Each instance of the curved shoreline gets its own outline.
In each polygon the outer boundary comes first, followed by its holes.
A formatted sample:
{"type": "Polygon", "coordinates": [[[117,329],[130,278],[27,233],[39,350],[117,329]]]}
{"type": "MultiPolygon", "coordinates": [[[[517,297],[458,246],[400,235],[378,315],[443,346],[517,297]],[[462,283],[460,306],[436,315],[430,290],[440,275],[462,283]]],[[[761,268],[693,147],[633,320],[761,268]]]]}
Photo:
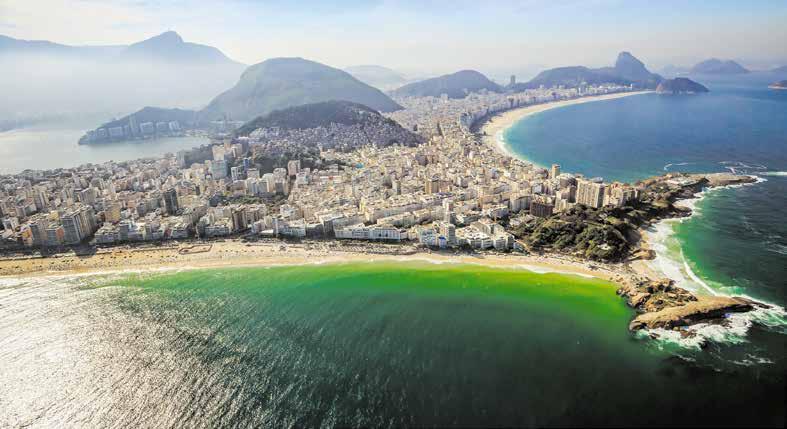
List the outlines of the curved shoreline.
{"type": "MultiPolygon", "coordinates": [[[[696,294],[715,296],[739,296],[776,306],[777,304],[769,302],[743,294],[733,295],[713,288],[694,272],[681,248],[680,260],[676,258],[667,250],[660,251],[653,248],[656,255],[654,259],[644,261],[646,266],[653,271],[676,281],[677,285],[696,294]],[[677,276],[667,274],[677,270],[677,276]],[[695,283],[694,287],[688,286],[691,282],[695,283]],[[671,262],[673,267],[667,267],[671,262]]],[[[675,205],[691,210],[690,215],[685,217],[662,219],[655,223],[649,228],[643,231],[642,240],[652,249],[654,244],[665,247],[670,239],[676,239],[677,233],[674,228],[674,224],[689,221],[698,213],[697,205],[717,191],[755,185],[768,180],[757,176],[749,176],[755,178],[755,182],[747,183],[733,184],[708,188],[695,194],[694,198],[678,200],[675,205]]]]}
{"type": "Polygon", "coordinates": [[[591,102],[617,99],[630,96],[654,93],[654,91],[634,91],[582,97],[566,100],[530,105],[505,111],[490,117],[486,120],[478,130],[482,137],[482,141],[505,155],[531,163],[536,166],[543,167],[529,160],[525,155],[515,152],[510,148],[505,140],[504,136],[504,132],[521,120],[529,116],[552,109],[591,102]]]}

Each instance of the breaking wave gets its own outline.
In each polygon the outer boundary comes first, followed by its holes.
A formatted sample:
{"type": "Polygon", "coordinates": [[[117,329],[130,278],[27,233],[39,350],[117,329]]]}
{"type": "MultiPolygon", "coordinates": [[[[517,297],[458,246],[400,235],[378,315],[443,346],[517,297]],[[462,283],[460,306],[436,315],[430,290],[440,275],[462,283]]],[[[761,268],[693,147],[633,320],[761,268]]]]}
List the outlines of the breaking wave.
{"type": "MultiPolygon", "coordinates": [[[[648,230],[649,243],[655,254],[655,258],[649,262],[650,267],[655,271],[675,281],[677,286],[698,294],[717,296],[739,296],[754,300],[738,288],[728,286],[703,279],[692,268],[692,264],[685,256],[680,243],[676,237],[675,224],[687,221],[695,216],[701,215],[702,210],[698,203],[721,187],[698,193],[696,198],[679,201],[676,205],[692,209],[692,214],[688,217],[662,220],[648,230]]],[[[787,311],[779,305],[763,302],[769,308],[759,308],[746,313],[735,313],[727,315],[721,323],[702,323],[676,330],[655,329],[643,330],[639,335],[655,339],[659,348],[674,346],[690,349],[699,349],[709,342],[724,344],[739,344],[747,341],[747,335],[751,327],[756,324],[772,331],[787,334],[787,311]]],[[[756,183],[729,186],[729,188],[756,185],[767,180],[759,177],[756,183]]],[[[756,358],[748,360],[757,363],[756,358]]],[[[776,249],[782,252],[787,249],[776,249]]]]}

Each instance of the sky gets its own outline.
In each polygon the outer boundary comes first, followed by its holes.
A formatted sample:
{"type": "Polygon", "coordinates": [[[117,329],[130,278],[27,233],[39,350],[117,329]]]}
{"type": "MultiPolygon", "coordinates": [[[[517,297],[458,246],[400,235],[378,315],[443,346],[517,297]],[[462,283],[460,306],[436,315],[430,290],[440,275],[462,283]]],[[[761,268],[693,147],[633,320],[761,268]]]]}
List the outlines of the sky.
{"type": "Polygon", "coordinates": [[[628,50],[655,70],[667,64],[690,65],[710,57],[734,59],[758,69],[787,63],[787,0],[708,1],[686,0],[641,1],[637,0],[451,0],[294,1],[276,0],[0,0],[0,34],[22,39],[46,40],[75,45],[130,44],[169,30],[177,31],[185,40],[215,46],[236,60],[250,65],[272,57],[299,56],[339,67],[362,64],[379,64],[405,72],[432,74],[471,68],[496,74],[567,65],[610,66],[619,51],[628,50]]]}

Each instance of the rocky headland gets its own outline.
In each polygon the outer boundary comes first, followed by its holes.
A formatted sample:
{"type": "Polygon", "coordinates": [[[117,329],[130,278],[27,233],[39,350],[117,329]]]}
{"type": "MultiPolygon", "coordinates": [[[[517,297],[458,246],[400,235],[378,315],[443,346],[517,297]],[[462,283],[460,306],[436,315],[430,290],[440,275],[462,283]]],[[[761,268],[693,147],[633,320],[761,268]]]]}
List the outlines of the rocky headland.
{"type": "MultiPolygon", "coordinates": [[[[757,308],[765,308],[769,306],[744,297],[732,296],[716,296],[698,295],[677,286],[673,280],[665,278],[652,278],[641,275],[634,275],[622,280],[617,293],[626,299],[628,305],[640,313],[630,322],[629,329],[633,331],[658,328],[678,331],[682,327],[700,323],[724,323],[727,316],[732,313],[748,312],[757,308]]],[[[643,181],[647,194],[646,198],[662,208],[662,214],[649,220],[648,225],[667,218],[690,216],[691,210],[675,205],[678,200],[696,198],[696,193],[708,188],[736,185],[755,182],[757,178],[729,173],[713,173],[711,174],[673,174],[657,177],[643,181]]],[[[632,259],[650,259],[654,257],[653,252],[647,249],[646,243],[640,242],[638,247],[632,253],[632,259]]]]}

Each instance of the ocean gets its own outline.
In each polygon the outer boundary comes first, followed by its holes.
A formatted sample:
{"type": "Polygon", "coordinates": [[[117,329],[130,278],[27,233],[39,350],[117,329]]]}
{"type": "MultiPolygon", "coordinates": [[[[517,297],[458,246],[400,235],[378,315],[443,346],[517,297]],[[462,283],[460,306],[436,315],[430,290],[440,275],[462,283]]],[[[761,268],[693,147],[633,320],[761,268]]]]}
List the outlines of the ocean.
{"type": "MultiPolygon", "coordinates": [[[[616,285],[593,278],[477,266],[408,262],[223,269],[98,276],[4,279],[0,292],[0,426],[51,427],[260,427],[407,426],[746,425],[782,425],[785,417],[783,350],[757,352],[759,361],[774,360],[771,364],[747,362],[748,346],[712,344],[704,350],[669,346],[626,331],[633,313],[615,293],[616,285]],[[734,361],[717,357],[721,354],[739,357],[734,361]]],[[[767,334],[754,329],[752,336],[767,334]]]]}

